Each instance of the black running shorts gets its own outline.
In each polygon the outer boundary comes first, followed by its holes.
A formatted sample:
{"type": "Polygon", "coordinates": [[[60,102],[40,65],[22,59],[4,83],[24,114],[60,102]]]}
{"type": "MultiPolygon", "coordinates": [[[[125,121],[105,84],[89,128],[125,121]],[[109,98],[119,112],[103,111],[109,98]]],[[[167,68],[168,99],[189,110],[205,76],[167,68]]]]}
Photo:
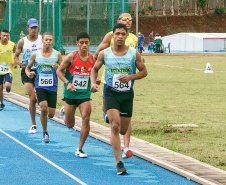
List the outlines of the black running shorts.
{"type": "Polygon", "coordinates": [[[22,69],[21,72],[21,79],[23,84],[29,82],[34,84],[34,81],[36,77],[36,75],[32,78],[30,78],[26,75],[25,70],[26,69],[22,69]]]}
{"type": "Polygon", "coordinates": [[[69,105],[75,105],[77,107],[81,104],[87,101],[88,101],[92,100],[90,98],[78,99],[69,99],[64,97],[64,101],[69,105]]]}
{"type": "Polygon", "coordinates": [[[48,105],[48,107],[52,108],[56,108],[57,100],[57,92],[55,92],[47,90],[40,88],[36,88],[36,92],[37,98],[39,103],[43,101],[47,101],[48,105]]]}
{"type": "Polygon", "coordinates": [[[105,105],[106,111],[110,109],[116,109],[120,111],[120,116],[125,117],[132,117],[133,106],[133,102],[134,94],[133,89],[131,89],[128,91],[118,91],[113,88],[109,86],[106,87],[105,96],[105,105]]]}

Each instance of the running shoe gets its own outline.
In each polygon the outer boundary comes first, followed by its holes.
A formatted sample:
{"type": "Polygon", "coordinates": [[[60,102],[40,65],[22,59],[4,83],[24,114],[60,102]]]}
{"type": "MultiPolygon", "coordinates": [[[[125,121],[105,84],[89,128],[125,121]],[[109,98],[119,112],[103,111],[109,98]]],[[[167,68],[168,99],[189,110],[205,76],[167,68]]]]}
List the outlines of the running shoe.
{"type": "Polygon", "coordinates": [[[76,152],[75,153],[76,156],[82,158],[87,158],[87,154],[82,151],[82,149],[77,148],[76,152]]]}
{"type": "Polygon", "coordinates": [[[126,168],[125,168],[123,163],[122,162],[121,160],[118,164],[117,162],[116,168],[117,166],[117,174],[120,175],[125,175],[127,172],[126,168]]]}
{"type": "Polygon", "coordinates": [[[50,143],[49,136],[47,132],[45,132],[44,134],[43,132],[43,137],[42,142],[45,143],[50,143]]]}
{"type": "Polygon", "coordinates": [[[63,116],[65,115],[64,105],[60,110],[60,115],[63,116]]]}
{"type": "Polygon", "coordinates": [[[126,147],[123,151],[122,158],[129,158],[133,156],[133,153],[130,148],[126,147]]]}
{"type": "Polygon", "coordinates": [[[109,123],[109,120],[107,115],[104,111],[103,113],[103,118],[105,122],[105,123],[109,123]]]}
{"type": "Polygon", "coordinates": [[[4,104],[0,104],[0,111],[3,111],[5,106],[4,104]]]}
{"type": "Polygon", "coordinates": [[[36,132],[37,126],[36,125],[32,125],[30,129],[28,131],[29,134],[35,134],[36,132]]]}

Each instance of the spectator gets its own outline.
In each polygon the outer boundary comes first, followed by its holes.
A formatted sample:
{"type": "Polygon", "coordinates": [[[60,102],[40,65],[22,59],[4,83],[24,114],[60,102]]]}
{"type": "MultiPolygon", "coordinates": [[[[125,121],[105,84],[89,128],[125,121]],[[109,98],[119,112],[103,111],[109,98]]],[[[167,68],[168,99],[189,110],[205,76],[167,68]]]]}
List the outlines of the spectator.
{"type": "Polygon", "coordinates": [[[145,53],[145,51],[143,47],[144,39],[144,35],[140,32],[138,32],[138,50],[141,54],[144,50],[145,53]]]}
{"type": "Polygon", "coordinates": [[[154,52],[158,53],[162,53],[161,52],[162,39],[161,36],[158,34],[160,33],[156,33],[154,41],[155,41],[156,51],[154,52]]]}
{"type": "Polygon", "coordinates": [[[151,32],[150,32],[149,36],[150,42],[149,40],[148,51],[154,50],[152,51],[154,52],[155,51],[154,44],[153,40],[154,41],[153,35],[153,31],[151,32]]]}

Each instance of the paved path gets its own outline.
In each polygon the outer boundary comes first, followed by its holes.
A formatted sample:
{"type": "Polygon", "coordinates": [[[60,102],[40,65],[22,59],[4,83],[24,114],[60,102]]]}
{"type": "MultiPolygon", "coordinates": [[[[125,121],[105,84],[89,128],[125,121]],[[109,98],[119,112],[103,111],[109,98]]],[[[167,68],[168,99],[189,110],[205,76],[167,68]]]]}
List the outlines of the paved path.
{"type": "MultiPolygon", "coordinates": [[[[130,147],[135,155],[144,159],[167,169],[199,183],[202,184],[226,184],[226,171],[219,169],[205,163],[203,163],[195,159],[167,149],[131,136],[130,147]]],[[[94,122],[91,122],[90,125],[91,125],[90,136],[102,141],[110,144],[110,128],[104,126],[94,122]]],[[[29,99],[11,92],[12,93],[4,93],[4,98],[9,101],[28,109],[29,99]]],[[[63,117],[59,113],[58,109],[54,118],[52,119],[54,120],[63,124],[64,124],[63,117]]],[[[81,126],[81,118],[76,116],[76,124],[74,128],[76,130],[80,130],[81,126]]],[[[41,113],[39,107],[37,107],[37,113],[41,113]]]]}

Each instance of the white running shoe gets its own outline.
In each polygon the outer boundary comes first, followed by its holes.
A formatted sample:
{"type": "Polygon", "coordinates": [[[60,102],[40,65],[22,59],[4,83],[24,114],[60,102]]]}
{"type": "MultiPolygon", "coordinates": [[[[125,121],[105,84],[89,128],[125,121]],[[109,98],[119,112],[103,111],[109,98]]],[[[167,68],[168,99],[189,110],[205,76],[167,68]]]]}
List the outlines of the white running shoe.
{"type": "Polygon", "coordinates": [[[64,105],[60,110],[60,115],[63,116],[65,115],[64,105]]]}
{"type": "Polygon", "coordinates": [[[75,153],[76,156],[82,158],[87,158],[87,154],[85,154],[82,150],[82,149],[77,148],[76,152],[75,153]]]}
{"type": "Polygon", "coordinates": [[[36,132],[37,126],[36,125],[32,125],[30,129],[28,131],[29,134],[35,134],[36,132]]]}

